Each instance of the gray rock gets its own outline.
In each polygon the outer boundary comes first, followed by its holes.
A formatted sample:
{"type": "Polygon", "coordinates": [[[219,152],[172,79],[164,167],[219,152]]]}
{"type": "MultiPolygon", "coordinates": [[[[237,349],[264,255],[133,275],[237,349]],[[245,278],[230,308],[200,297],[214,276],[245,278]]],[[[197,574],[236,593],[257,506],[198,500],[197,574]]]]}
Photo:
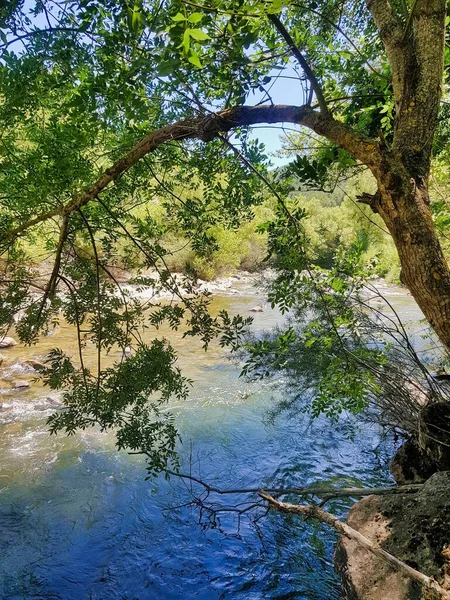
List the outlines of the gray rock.
{"type": "Polygon", "coordinates": [[[33,370],[40,371],[46,368],[46,365],[43,363],[33,359],[28,359],[24,361],[23,362],[23,363],[33,369],[33,370]]]}
{"type": "Polygon", "coordinates": [[[0,348],[6,348],[17,345],[17,343],[13,338],[9,337],[4,337],[0,339],[0,348]]]}
{"type": "Polygon", "coordinates": [[[257,306],[256,306],[250,309],[251,312],[264,312],[264,307],[261,305],[257,306]]]}
{"type": "MultiPolygon", "coordinates": [[[[447,578],[450,571],[450,563],[447,557],[450,538],[450,472],[442,471],[431,476],[424,484],[423,488],[416,494],[402,494],[387,496],[368,496],[353,506],[347,520],[348,524],[373,541],[378,543],[382,548],[423,573],[435,578],[442,584],[447,578]]],[[[425,597],[429,600],[434,600],[435,596],[431,595],[423,596],[419,585],[393,569],[384,561],[361,547],[356,541],[341,537],[335,556],[335,565],[343,580],[343,598],[347,600],[419,600],[425,597]]]]}
{"type": "Polygon", "coordinates": [[[27,389],[31,387],[31,386],[30,382],[22,380],[18,380],[13,383],[13,389],[17,390],[22,389],[27,389]]]}
{"type": "Polygon", "coordinates": [[[389,466],[392,474],[397,484],[401,485],[413,483],[420,483],[425,481],[433,474],[439,470],[438,466],[420,447],[416,439],[410,439],[403,444],[398,450],[391,461],[389,466]]]}

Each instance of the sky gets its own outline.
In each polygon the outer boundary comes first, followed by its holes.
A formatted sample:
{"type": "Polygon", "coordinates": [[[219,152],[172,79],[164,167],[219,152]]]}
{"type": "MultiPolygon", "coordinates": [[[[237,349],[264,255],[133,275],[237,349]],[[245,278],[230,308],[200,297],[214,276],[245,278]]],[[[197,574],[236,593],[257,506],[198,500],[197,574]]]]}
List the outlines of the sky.
{"type": "MultiPolygon", "coordinates": [[[[304,94],[302,86],[294,69],[290,65],[286,69],[281,72],[277,70],[269,74],[273,77],[273,86],[270,90],[271,97],[274,104],[302,105],[304,101],[304,94]]],[[[282,143],[280,138],[284,133],[289,134],[295,131],[300,131],[300,127],[292,124],[286,124],[284,127],[275,125],[263,125],[252,128],[252,137],[257,139],[265,145],[271,161],[276,166],[288,163],[289,158],[273,156],[273,154],[282,148],[282,143]]],[[[264,99],[265,93],[258,92],[247,99],[247,104],[256,104],[260,102],[264,99]]]]}

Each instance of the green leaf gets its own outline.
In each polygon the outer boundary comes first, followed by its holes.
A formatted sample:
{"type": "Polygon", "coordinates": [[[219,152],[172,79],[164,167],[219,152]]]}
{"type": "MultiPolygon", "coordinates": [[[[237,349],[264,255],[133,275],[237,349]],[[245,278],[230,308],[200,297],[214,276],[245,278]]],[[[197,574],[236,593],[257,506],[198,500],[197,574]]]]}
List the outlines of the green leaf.
{"type": "Polygon", "coordinates": [[[267,12],[271,13],[272,14],[278,13],[282,10],[283,6],[283,0],[272,0],[272,4],[267,7],[267,12]]]}
{"type": "Polygon", "coordinates": [[[172,21],[177,22],[186,21],[186,16],[179,12],[174,16],[171,19],[172,21]]]}
{"type": "Polygon", "coordinates": [[[190,54],[190,55],[188,58],[189,62],[190,62],[195,66],[199,68],[202,68],[203,66],[198,55],[195,51],[191,49],[190,54]]]}
{"type": "Polygon", "coordinates": [[[157,71],[158,75],[163,77],[168,75],[172,73],[180,64],[180,62],[176,60],[172,60],[170,61],[166,61],[161,63],[158,68],[157,71]]]}
{"type": "Polygon", "coordinates": [[[204,15],[200,13],[196,12],[197,13],[193,13],[188,17],[187,21],[191,23],[195,24],[201,21],[202,20],[204,15]]]}
{"type": "Polygon", "coordinates": [[[186,32],[189,32],[190,37],[197,41],[204,41],[210,39],[210,36],[201,30],[199,29],[187,29],[186,32]]]}
{"type": "Polygon", "coordinates": [[[183,35],[183,40],[180,46],[182,47],[186,55],[188,53],[190,45],[190,33],[189,35],[190,30],[188,29],[186,29],[183,35]]]}

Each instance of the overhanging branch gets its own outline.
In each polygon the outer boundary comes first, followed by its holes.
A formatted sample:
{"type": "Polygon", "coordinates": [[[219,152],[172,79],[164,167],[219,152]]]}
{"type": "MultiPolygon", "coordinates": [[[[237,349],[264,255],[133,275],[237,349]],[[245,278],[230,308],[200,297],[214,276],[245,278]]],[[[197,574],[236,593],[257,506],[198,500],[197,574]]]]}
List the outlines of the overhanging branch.
{"type": "Polygon", "coordinates": [[[3,233],[1,242],[3,246],[34,226],[56,216],[64,217],[81,208],[93,200],[113,182],[130,169],[144,157],[168,142],[190,139],[198,139],[206,142],[234,129],[264,123],[291,123],[304,126],[312,130],[348,151],[351,155],[374,171],[380,167],[381,159],[377,141],[361,135],[333,118],[328,114],[324,115],[314,110],[309,106],[271,105],[245,106],[228,109],[215,113],[184,119],[154,131],[143,138],[125,155],[103,172],[94,184],[77,194],[65,205],[56,207],[24,222],[19,226],[3,233]]]}

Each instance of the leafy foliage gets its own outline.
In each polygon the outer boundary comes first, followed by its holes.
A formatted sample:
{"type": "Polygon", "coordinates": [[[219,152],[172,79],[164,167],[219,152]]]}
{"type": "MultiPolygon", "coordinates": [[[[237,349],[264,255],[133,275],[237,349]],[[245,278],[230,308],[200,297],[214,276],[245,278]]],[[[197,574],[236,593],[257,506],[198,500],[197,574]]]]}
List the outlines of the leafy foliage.
{"type": "Polygon", "coordinates": [[[272,284],[268,295],[272,304],[289,313],[286,325],[263,337],[249,336],[240,354],[246,361],[242,374],[253,380],[270,377],[280,381],[284,391],[284,398],[272,412],[276,414],[281,410],[306,411],[315,417],[322,413],[335,420],[342,414],[359,415],[409,431],[416,431],[419,406],[416,398],[440,397],[441,392],[416,353],[405,329],[393,308],[377,289],[366,281],[372,271],[362,260],[363,246],[356,240],[350,249],[339,253],[331,269],[325,270],[319,267],[310,268],[301,272],[282,271],[272,284]]]}

